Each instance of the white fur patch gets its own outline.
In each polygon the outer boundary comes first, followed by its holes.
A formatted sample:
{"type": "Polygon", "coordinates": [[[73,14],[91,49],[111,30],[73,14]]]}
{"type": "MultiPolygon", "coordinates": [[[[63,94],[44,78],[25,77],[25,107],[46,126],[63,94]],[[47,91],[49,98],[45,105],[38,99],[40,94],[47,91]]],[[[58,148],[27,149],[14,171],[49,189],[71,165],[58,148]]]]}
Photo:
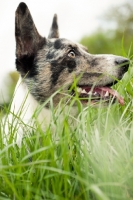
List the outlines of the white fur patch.
{"type": "MultiPolygon", "coordinates": [[[[11,107],[11,111],[8,117],[7,122],[6,131],[5,129],[6,134],[5,137],[8,138],[8,125],[9,123],[15,127],[17,123],[18,128],[17,126],[16,130],[17,128],[16,143],[19,145],[17,146],[21,146],[22,139],[24,135],[22,134],[26,134],[23,130],[23,125],[19,123],[19,120],[21,120],[25,124],[33,126],[34,120],[32,120],[33,114],[35,113],[36,109],[40,107],[39,103],[37,102],[29,92],[27,87],[23,81],[21,77],[20,77],[15,89],[13,101],[11,107]],[[18,115],[19,117],[19,119],[18,120],[18,115]],[[14,117],[15,115],[16,117],[14,117]],[[13,119],[15,118],[15,120],[13,119]]],[[[45,126],[49,125],[51,117],[51,111],[44,107],[42,107],[40,112],[37,118],[39,124],[43,124],[42,125],[43,130],[45,126]]]]}

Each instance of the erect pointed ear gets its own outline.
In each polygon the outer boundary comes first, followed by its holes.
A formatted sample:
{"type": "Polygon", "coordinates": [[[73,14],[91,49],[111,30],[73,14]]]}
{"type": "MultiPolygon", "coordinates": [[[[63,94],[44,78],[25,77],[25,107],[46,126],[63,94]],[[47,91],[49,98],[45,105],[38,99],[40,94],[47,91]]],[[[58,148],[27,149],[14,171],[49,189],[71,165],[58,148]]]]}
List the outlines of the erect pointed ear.
{"type": "Polygon", "coordinates": [[[55,14],[53,18],[53,20],[51,28],[49,33],[48,38],[59,38],[58,25],[57,19],[57,15],[55,14]]]}
{"type": "Polygon", "coordinates": [[[24,3],[20,3],[16,11],[15,26],[16,45],[16,54],[17,58],[20,58],[24,56],[30,56],[36,53],[37,49],[41,47],[42,43],[44,44],[44,39],[46,42],[45,38],[42,38],[39,34],[34,24],[32,17],[28,8],[26,4],[24,3]]]}

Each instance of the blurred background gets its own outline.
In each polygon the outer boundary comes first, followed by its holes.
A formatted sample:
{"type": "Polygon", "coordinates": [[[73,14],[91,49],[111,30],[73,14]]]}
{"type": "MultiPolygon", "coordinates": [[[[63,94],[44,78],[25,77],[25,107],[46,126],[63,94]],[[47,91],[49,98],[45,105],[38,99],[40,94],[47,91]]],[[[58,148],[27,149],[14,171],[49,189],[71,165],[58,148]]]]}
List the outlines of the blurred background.
{"type": "MultiPolygon", "coordinates": [[[[37,28],[40,34],[47,37],[52,21],[54,13],[57,13],[58,17],[59,27],[60,33],[60,37],[66,38],[81,43],[87,47],[90,53],[95,54],[109,53],[114,54],[121,55],[132,58],[131,57],[133,54],[133,44],[132,46],[133,38],[133,0],[80,0],[76,1],[66,0],[25,0],[25,2],[28,6],[32,15],[37,28]]],[[[15,68],[15,42],[14,31],[15,11],[17,7],[20,2],[19,0],[5,0],[0,2],[0,63],[0,105],[8,104],[12,96],[14,88],[18,79],[18,75],[15,68]]]]}

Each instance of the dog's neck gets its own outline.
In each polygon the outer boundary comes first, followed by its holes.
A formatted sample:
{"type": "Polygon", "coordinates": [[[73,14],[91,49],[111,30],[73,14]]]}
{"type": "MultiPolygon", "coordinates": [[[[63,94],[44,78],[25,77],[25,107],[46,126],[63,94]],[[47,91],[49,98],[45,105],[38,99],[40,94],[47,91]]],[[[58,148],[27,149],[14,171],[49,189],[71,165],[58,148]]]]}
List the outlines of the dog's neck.
{"type": "MultiPolygon", "coordinates": [[[[21,117],[25,123],[27,123],[32,119],[33,115],[34,114],[36,110],[40,105],[33,97],[30,93],[27,86],[26,85],[23,81],[21,77],[20,76],[17,85],[15,89],[13,101],[11,107],[11,112],[15,114],[16,115],[21,117]]],[[[37,118],[40,124],[41,122],[42,124],[42,120],[45,121],[44,125],[49,124],[51,116],[51,111],[44,107],[41,111],[37,118]]]]}
{"type": "MultiPolygon", "coordinates": [[[[10,111],[11,111],[9,115],[9,123],[15,127],[16,127],[17,132],[16,139],[16,144],[17,142],[18,146],[21,146],[21,144],[24,132],[26,135],[26,133],[23,128],[24,128],[23,124],[27,124],[29,128],[32,127],[34,127],[34,123],[41,125],[41,127],[45,134],[45,131],[50,124],[50,123],[52,116],[52,110],[45,107],[38,109],[40,106],[39,101],[38,103],[30,93],[27,86],[24,82],[21,77],[20,77],[15,89],[14,95],[10,111]],[[40,110],[39,114],[37,115],[35,115],[36,111],[36,110],[40,110]],[[37,118],[32,117],[34,116],[37,118]]],[[[59,122],[62,127],[63,124],[63,116],[65,116],[64,113],[68,113],[68,108],[66,105],[63,113],[60,113],[60,108],[57,113],[57,114],[59,122]]],[[[72,106],[71,111],[72,116],[78,115],[77,114],[77,110],[74,106],[73,108],[72,106]]],[[[53,132],[55,132],[56,129],[53,122],[52,125],[53,132]]],[[[6,128],[6,133],[8,133],[8,125],[6,128]]],[[[70,120],[74,119],[70,117],[70,120]]],[[[6,144],[6,139],[5,142],[6,144]]]]}

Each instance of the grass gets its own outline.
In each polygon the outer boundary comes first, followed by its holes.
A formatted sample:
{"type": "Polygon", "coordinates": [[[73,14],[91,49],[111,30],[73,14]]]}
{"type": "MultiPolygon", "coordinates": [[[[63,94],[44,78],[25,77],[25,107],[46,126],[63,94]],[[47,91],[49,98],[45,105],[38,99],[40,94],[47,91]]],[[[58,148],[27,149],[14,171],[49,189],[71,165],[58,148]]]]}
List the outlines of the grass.
{"type": "MultiPolygon", "coordinates": [[[[10,134],[8,144],[4,145],[5,124],[1,120],[0,148],[0,200],[57,200],[129,200],[133,199],[133,115],[133,71],[132,69],[133,65],[131,62],[131,66],[128,72],[120,82],[115,87],[123,96],[125,100],[125,105],[122,106],[117,103],[106,107],[102,107],[101,104],[95,108],[88,104],[88,107],[84,108],[81,105],[78,100],[72,100],[77,102],[79,110],[79,113],[77,117],[72,116],[69,111],[71,110],[72,102],[66,113],[64,112],[62,120],[59,120],[59,109],[55,110],[51,105],[52,113],[52,118],[49,126],[44,133],[40,126],[37,123],[35,128],[28,129],[26,125],[25,126],[27,134],[31,137],[25,137],[20,148],[13,141],[13,135],[15,135],[17,131],[11,125],[9,130],[10,134]],[[53,124],[55,128],[53,130],[53,124]]],[[[7,108],[4,109],[8,112],[7,108]]]]}

